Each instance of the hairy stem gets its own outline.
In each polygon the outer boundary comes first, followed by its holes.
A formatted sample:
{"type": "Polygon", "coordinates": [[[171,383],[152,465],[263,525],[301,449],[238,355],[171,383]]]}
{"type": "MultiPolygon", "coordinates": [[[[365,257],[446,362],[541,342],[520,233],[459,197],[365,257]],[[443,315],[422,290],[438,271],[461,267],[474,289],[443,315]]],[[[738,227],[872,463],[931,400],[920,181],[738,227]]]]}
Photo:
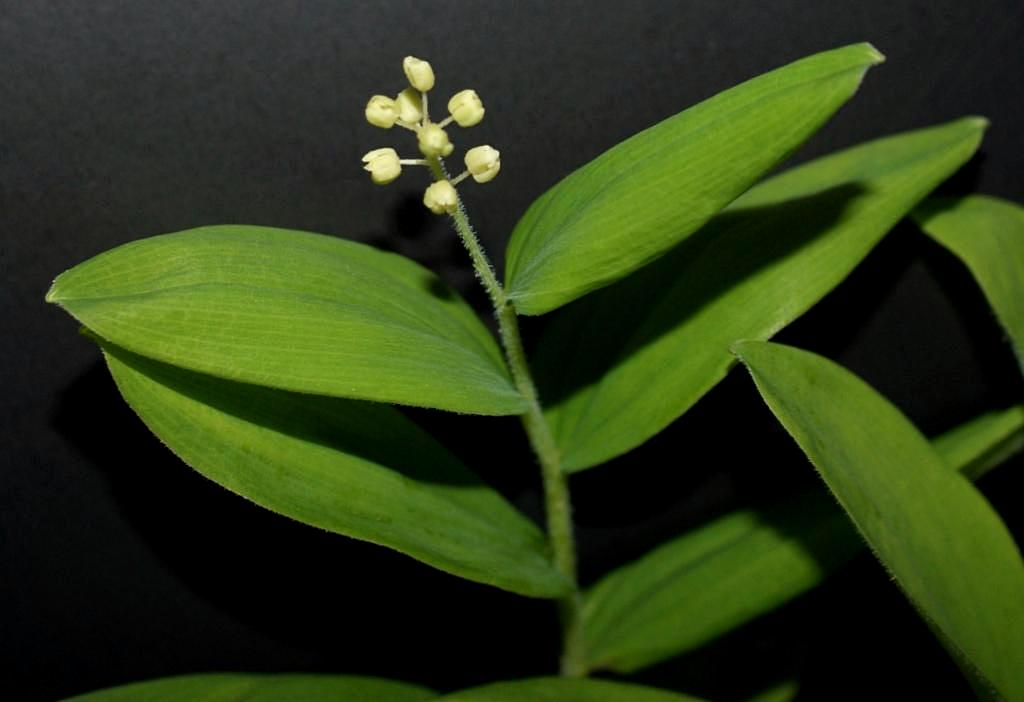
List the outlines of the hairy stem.
{"type": "MultiPolygon", "coordinates": [[[[560,668],[562,676],[585,677],[584,640],[581,616],[581,597],[577,583],[575,547],[571,514],[571,504],[567,478],[561,467],[561,456],[543,413],[521,340],[517,315],[471,225],[460,197],[457,209],[451,215],[455,229],[470,255],[476,274],[490,297],[498,324],[501,341],[516,387],[528,403],[527,410],[521,417],[528,439],[540,465],[543,484],[548,535],[556,568],[572,583],[572,592],[558,601],[563,634],[563,650],[560,668]]],[[[440,159],[429,159],[435,179],[447,179],[447,174],[440,159]]]]}

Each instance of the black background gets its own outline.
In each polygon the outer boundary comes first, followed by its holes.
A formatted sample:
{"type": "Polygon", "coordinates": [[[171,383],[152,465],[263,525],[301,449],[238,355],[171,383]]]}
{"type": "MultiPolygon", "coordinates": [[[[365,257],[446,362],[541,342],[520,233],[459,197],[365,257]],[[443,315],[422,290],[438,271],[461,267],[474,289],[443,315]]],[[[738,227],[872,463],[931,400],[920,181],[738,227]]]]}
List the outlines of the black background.
{"type": "MultiPolygon", "coordinates": [[[[153,676],[214,670],[313,670],[389,676],[444,688],[553,671],[557,637],[552,606],[459,580],[389,551],[316,531],[262,511],[201,478],[171,456],[121,403],[92,346],[61,311],[42,302],[53,276],[96,253],[136,238],[213,223],[242,222],[325,232],[401,251],[436,270],[480,306],[483,302],[452,232],[418,203],[426,181],[415,170],[387,188],[371,185],[358,160],[371,147],[406,144],[404,133],[376,131],[361,118],[368,96],[402,88],[401,57],[412,53],[433,61],[440,95],[474,86],[484,99],[488,117],[469,137],[502,149],[503,172],[491,185],[464,188],[473,219],[499,266],[508,233],[527,205],[560,177],[632,133],[747,78],[819,50],[868,39],[889,58],[870,72],[859,94],[794,158],[796,162],[879,135],[979,113],[993,121],[980,155],[944,188],[951,193],[980,191],[1024,202],[1020,126],[1023,11],[1019,0],[960,2],[596,2],[216,2],[213,1],[0,2],[0,249],[4,436],[0,496],[0,659],[5,697],[42,700],[153,676]]],[[[908,225],[900,225],[848,281],[779,338],[833,357],[874,383],[929,435],[1021,398],[1024,389],[1003,336],[969,277],[950,257],[908,225]]],[[[723,700],[738,699],[781,677],[800,676],[804,699],[968,698],[970,694],[952,663],[878,565],[865,555],[810,595],[706,649],[649,670],[639,680],[723,700]]],[[[573,479],[584,582],[689,526],[816,478],[741,374],[735,373],[649,447],[573,479]]],[[[540,518],[534,472],[514,421],[415,414],[522,508],[540,518]]],[[[1021,538],[1019,459],[983,480],[981,487],[1021,538]]]]}

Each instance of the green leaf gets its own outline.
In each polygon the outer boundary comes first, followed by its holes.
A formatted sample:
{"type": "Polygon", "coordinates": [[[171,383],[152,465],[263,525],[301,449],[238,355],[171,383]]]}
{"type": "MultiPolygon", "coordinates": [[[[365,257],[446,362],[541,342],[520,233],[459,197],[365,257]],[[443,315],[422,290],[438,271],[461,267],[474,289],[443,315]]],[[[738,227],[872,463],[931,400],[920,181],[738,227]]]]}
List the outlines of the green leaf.
{"type": "Polygon", "coordinates": [[[275,674],[211,673],[173,677],[119,686],[74,697],[66,702],[238,702],[329,702],[343,701],[376,702],[417,702],[436,699],[437,695],[426,688],[388,680],[356,676],[339,676],[308,674],[275,674]]]}
{"type": "MultiPolygon", "coordinates": [[[[768,508],[740,510],[721,517],[704,526],[668,541],[641,558],[606,575],[586,593],[583,610],[589,668],[627,673],[695,649],[816,587],[834,570],[860,552],[864,544],[845,515],[826,493],[807,493],[768,508]]],[[[933,445],[949,466],[975,479],[1024,445],[1024,405],[985,414],[935,439],[933,445]]]]}
{"type": "Polygon", "coordinates": [[[1002,411],[988,413],[949,431],[932,441],[933,446],[946,462],[968,478],[976,480],[1011,456],[1024,449],[1024,405],[1018,405],[1002,411]]]}
{"type": "Polygon", "coordinates": [[[593,680],[550,677],[496,683],[444,696],[439,699],[444,702],[700,702],[697,698],[672,692],[636,685],[593,680]]]}
{"type": "Polygon", "coordinates": [[[127,350],[175,365],[230,379],[293,391],[423,406],[479,414],[519,414],[526,406],[510,380],[497,345],[473,312],[430,272],[405,258],[360,244],[314,234],[250,226],[215,226],[149,238],[124,245],[90,259],[58,277],[47,295],[94,332],[127,350]]]}
{"type": "Polygon", "coordinates": [[[535,201],[514,229],[507,253],[506,286],[517,310],[523,314],[542,314],[614,281],[653,260],[692,233],[800,145],[855,93],[867,69],[884,59],[870,44],[856,44],[810,56],[745,82],[631,137],[566,177],[535,201]]]}
{"type": "Polygon", "coordinates": [[[962,476],[953,473],[909,421],[893,406],[853,374],[822,357],[790,347],[749,340],[735,345],[736,353],[749,370],[767,405],[812,461],[822,478],[869,545],[959,662],[1007,700],[1024,700],[1024,580],[1024,562],[1007,529],[989,504],[962,476]]]}
{"type": "Polygon", "coordinates": [[[154,433],[185,462],[216,483],[264,507],[310,525],[392,548],[450,573],[529,596],[556,597],[569,588],[549,560],[546,542],[540,530],[409,420],[389,405],[305,395],[219,379],[141,357],[100,339],[111,372],[123,397],[154,433]]]}
{"type": "Polygon", "coordinates": [[[971,156],[979,144],[986,122],[978,118],[967,118],[874,141],[796,167],[753,188],[699,233],[659,261],[615,285],[574,304],[555,319],[536,352],[535,365],[547,415],[569,472],[589,468],[638,446],[684,413],[727,374],[734,361],[728,345],[743,338],[767,339],[805,312],[847,276],[903,215],[971,156]]]}
{"type": "Polygon", "coordinates": [[[1019,363],[1024,370],[1024,208],[1015,203],[987,196],[974,195],[958,199],[928,199],[913,215],[924,231],[963,261],[979,284],[1014,346],[1019,363]]]}

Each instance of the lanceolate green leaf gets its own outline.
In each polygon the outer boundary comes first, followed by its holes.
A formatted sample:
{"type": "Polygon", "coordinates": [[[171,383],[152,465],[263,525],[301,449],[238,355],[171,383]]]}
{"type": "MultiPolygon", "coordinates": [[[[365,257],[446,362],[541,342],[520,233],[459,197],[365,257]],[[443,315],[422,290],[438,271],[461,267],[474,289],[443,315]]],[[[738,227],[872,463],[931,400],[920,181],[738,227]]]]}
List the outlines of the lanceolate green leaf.
{"type": "Polygon", "coordinates": [[[700,702],[697,698],[643,686],[594,680],[559,678],[538,678],[517,681],[496,683],[456,693],[439,698],[444,702],[700,702]]]}
{"type": "Polygon", "coordinates": [[[742,338],[767,339],[795,319],[841,282],[903,215],[971,156],[979,144],[986,123],[975,117],[873,141],[792,169],[752,189],[700,232],[665,257],[614,286],[579,301],[558,316],[539,346],[535,359],[542,396],[568,471],[589,468],[635,447],[676,419],[725,376],[734,361],[727,348],[742,338]]]}
{"type": "Polygon", "coordinates": [[[735,349],[771,410],[799,444],[868,544],[961,664],[987,682],[1005,700],[1024,700],[1024,627],[1007,624],[1024,621],[1024,562],[1007,529],[983,497],[961,476],[955,474],[897,409],[854,375],[822,357],[790,347],[754,341],[738,344],[735,349]]]}
{"type": "Polygon", "coordinates": [[[223,380],[147,359],[101,340],[111,372],[125,400],[164,443],[193,468],[226,488],[276,512],[317,527],[393,548],[450,573],[531,596],[552,597],[562,594],[568,586],[548,559],[546,543],[539,529],[394,408],[387,405],[299,394],[223,380]]]}
{"type": "Polygon", "coordinates": [[[957,200],[941,199],[928,199],[915,213],[915,218],[925,232],[956,255],[966,264],[982,289],[1014,346],[1019,362],[1024,369],[1024,208],[1015,203],[987,196],[969,196],[957,200]]]}
{"type": "Polygon", "coordinates": [[[732,88],[630,138],[568,176],[538,199],[513,230],[507,256],[506,285],[519,313],[542,314],[620,278],[661,255],[699,227],[813,134],[857,89],[867,69],[884,58],[869,44],[858,44],[810,56],[732,88]]]}
{"type": "Polygon", "coordinates": [[[486,414],[517,414],[525,407],[507,375],[498,347],[473,312],[430,272],[405,258],[360,244],[308,233],[247,226],[218,226],[143,239],[108,251],[58,276],[47,296],[98,334],[124,348],[161,361],[221,377],[288,390],[486,414]]]}
{"type": "Polygon", "coordinates": [[[304,702],[417,702],[436,699],[436,693],[421,687],[388,680],[355,676],[338,676],[307,674],[266,675],[234,673],[215,673],[181,676],[130,684],[94,692],[72,698],[67,702],[295,702],[300,700],[304,702]]]}
{"type": "MultiPolygon", "coordinates": [[[[627,673],[696,648],[789,601],[821,583],[828,574],[863,549],[863,541],[842,511],[826,493],[809,493],[768,508],[736,511],[668,542],[635,561],[606,575],[586,594],[583,612],[587,641],[588,667],[627,673]]],[[[948,465],[976,479],[1024,443],[1024,405],[984,415],[937,438],[933,444],[948,465]]]]}

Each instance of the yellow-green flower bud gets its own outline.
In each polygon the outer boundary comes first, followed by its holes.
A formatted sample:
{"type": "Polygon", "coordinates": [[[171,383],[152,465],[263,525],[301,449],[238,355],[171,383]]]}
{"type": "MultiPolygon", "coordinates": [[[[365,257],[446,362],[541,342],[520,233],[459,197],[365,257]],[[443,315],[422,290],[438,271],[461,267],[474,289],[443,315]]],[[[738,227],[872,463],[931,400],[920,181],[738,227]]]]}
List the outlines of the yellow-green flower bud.
{"type": "Polygon", "coordinates": [[[423,202],[426,207],[436,214],[451,213],[455,211],[458,205],[458,197],[455,189],[449,181],[445,180],[433,183],[425,191],[423,202]]]}
{"type": "Polygon", "coordinates": [[[451,154],[454,148],[449,139],[447,134],[443,128],[436,124],[429,124],[418,130],[418,142],[421,153],[426,157],[431,158],[440,156],[445,157],[451,154]]]}
{"type": "Polygon", "coordinates": [[[399,116],[399,110],[394,99],[381,95],[375,95],[369,101],[366,107],[365,114],[367,121],[372,125],[387,129],[393,126],[399,116]]]}
{"type": "Polygon", "coordinates": [[[498,173],[500,169],[500,152],[488,145],[471,148],[465,155],[465,163],[468,170],[475,181],[479,183],[486,183],[493,179],[498,173]]]}
{"type": "Polygon", "coordinates": [[[448,101],[448,109],[457,124],[462,127],[470,127],[480,123],[484,116],[485,111],[482,105],[482,101],[474,90],[468,89],[459,92],[448,101]]]}
{"type": "Polygon", "coordinates": [[[406,56],[403,61],[403,70],[411,85],[417,90],[422,92],[426,92],[432,89],[435,82],[435,78],[433,70],[430,64],[426,61],[410,56],[406,56]]]}
{"type": "Polygon", "coordinates": [[[397,95],[395,101],[398,111],[398,121],[403,124],[410,125],[417,125],[423,118],[421,94],[416,90],[412,88],[407,88],[397,95]]]}
{"type": "Polygon", "coordinates": [[[362,161],[366,164],[363,169],[370,172],[372,181],[377,184],[386,184],[395,180],[401,174],[401,166],[397,152],[391,148],[379,148],[371,151],[364,155],[362,161]]]}

